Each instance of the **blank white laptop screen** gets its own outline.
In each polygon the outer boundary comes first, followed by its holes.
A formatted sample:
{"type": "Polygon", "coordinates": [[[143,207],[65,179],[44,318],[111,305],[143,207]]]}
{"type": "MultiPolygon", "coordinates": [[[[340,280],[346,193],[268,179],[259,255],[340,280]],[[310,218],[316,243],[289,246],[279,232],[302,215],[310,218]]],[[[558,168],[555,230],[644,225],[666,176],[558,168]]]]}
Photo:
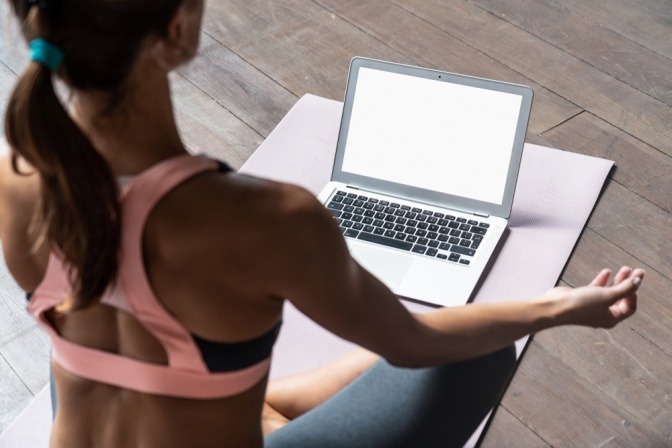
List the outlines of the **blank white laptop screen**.
{"type": "Polygon", "coordinates": [[[375,70],[362,67],[359,71],[343,159],[342,171],[495,204],[502,204],[515,133],[520,112],[522,96],[434,80],[375,70]]]}

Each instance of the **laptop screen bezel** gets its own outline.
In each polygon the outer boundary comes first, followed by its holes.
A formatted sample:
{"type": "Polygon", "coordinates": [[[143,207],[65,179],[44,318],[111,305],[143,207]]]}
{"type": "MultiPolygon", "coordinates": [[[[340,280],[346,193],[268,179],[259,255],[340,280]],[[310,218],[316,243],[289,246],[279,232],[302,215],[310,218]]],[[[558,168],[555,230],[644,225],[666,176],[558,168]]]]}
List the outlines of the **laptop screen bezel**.
{"type": "Polygon", "coordinates": [[[370,191],[398,197],[432,205],[485,215],[492,215],[509,219],[518,175],[533,96],[533,90],[526,86],[468,76],[364,58],[356,57],[351,61],[336,151],[332,173],[332,180],[370,191]],[[365,68],[452,83],[519,95],[522,97],[520,109],[503,196],[502,204],[495,204],[383,180],[343,171],[344,154],[357,85],[358,76],[360,68],[365,68]]]}

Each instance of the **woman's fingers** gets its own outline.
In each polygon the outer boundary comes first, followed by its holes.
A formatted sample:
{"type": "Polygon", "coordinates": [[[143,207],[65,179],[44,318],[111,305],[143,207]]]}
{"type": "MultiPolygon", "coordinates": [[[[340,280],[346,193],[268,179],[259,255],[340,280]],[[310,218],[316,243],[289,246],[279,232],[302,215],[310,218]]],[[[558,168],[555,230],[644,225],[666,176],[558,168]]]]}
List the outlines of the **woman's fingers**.
{"type": "Polygon", "coordinates": [[[590,286],[605,286],[611,274],[611,270],[607,269],[603,269],[597,274],[595,278],[591,281],[590,286]]]}
{"type": "Polygon", "coordinates": [[[632,269],[630,267],[624,266],[620,268],[620,269],[614,278],[614,284],[618,284],[627,279],[630,274],[632,273],[632,269]]]}

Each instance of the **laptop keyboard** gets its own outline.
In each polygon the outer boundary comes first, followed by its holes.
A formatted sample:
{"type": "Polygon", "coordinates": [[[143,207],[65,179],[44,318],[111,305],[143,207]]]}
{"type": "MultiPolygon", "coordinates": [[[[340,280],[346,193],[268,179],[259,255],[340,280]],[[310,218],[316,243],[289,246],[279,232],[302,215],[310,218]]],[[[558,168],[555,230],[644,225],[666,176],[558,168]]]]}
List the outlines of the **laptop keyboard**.
{"type": "Polygon", "coordinates": [[[490,226],[486,223],[378,199],[338,190],[327,205],[346,237],[375,243],[464,265],[469,265],[490,226]]]}

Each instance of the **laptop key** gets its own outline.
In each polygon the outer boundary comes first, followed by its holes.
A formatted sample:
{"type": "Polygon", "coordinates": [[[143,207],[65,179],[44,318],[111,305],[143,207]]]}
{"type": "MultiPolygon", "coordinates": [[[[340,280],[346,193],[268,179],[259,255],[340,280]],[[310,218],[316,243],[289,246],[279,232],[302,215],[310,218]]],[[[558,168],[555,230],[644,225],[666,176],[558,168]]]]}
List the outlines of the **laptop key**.
{"type": "Polygon", "coordinates": [[[424,254],[426,252],[427,248],[426,246],[420,245],[416,245],[412,248],[412,252],[420,254],[424,254]]]}
{"type": "Polygon", "coordinates": [[[471,239],[474,241],[482,241],[483,237],[482,235],[477,234],[473,234],[471,239]]]}
{"type": "Polygon", "coordinates": [[[427,231],[421,229],[416,231],[416,235],[418,235],[420,237],[425,237],[427,235],[427,231]]]}
{"type": "Polygon", "coordinates": [[[405,225],[407,222],[407,220],[408,219],[399,217],[394,221],[398,224],[402,224],[405,225]]]}
{"type": "Polygon", "coordinates": [[[400,208],[400,204],[396,203],[392,203],[391,202],[390,207],[395,208],[400,208]]]}
{"type": "Polygon", "coordinates": [[[363,218],[361,215],[356,215],[352,217],[352,221],[359,222],[361,222],[363,218]]]}
{"type": "Polygon", "coordinates": [[[372,210],[374,208],[374,204],[370,202],[366,202],[363,206],[366,210],[372,210]]]}
{"type": "Polygon", "coordinates": [[[344,213],[341,217],[346,220],[347,220],[351,219],[353,215],[350,213],[344,213]]]}
{"type": "Polygon", "coordinates": [[[434,232],[430,232],[427,234],[427,238],[432,239],[436,239],[438,235],[438,234],[434,232]]]}
{"type": "Polygon", "coordinates": [[[346,193],[342,191],[338,191],[337,190],[336,195],[341,196],[346,196],[346,193]]]}
{"type": "Polygon", "coordinates": [[[373,219],[369,217],[365,217],[362,222],[365,224],[369,225],[373,223],[373,219]]]}
{"type": "Polygon", "coordinates": [[[460,259],[460,255],[456,253],[451,253],[449,257],[449,261],[453,261],[456,262],[460,259]]]}
{"type": "Polygon", "coordinates": [[[458,253],[463,255],[472,256],[475,254],[475,250],[470,248],[463,247],[458,245],[453,245],[450,250],[453,252],[458,253]]]}
{"type": "Polygon", "coordinates": [[[477,249],[480,245],[480,241],[473,241],[471,245],[472,250],[473,249],[477,249]]]}
{"type": "Polygon", "coordinates": [[[428,228],[429,227],[427,223],[423,222],[419,222],[417,226],[419,229],[423,229],[423,230],[428,228]]]}
{"type": "Polygon", "coordinates": [[[391,222],[386,222],[383,227],[390,230],[394,228],[395,224],[391,222]]]}
{"type": "Polygon", "coordinates": [[[355,207],[354,213],[358,215],[362,215],[365,211],[363,208],[359,207],[357,207],[356,209],[355,207]]]}
{"type": "Polygon", "coordinates": [[[347,221],[347,220],[342,223],[342,227],[349,228],[354,224],[352,221],[347,221]]]}
{"type": "Polygon", "coordinates": [[[439,229],[439,233],[443,235],[448,234],[449,232],[449,228],[445,227],[440,227],[439,229]]]}
{"type": "Polygon", "coordinates": [[[377,235],[383,235],[385,231],[383,228],[375,228],[374,233],[377,235]]]}
{"type": "Polygon", "coordinates": [[[422,213],[422,209],[415,207],[416,208],[412,208],[412,212],[417,213],[422,213]]]}
{"type": "Polygon", "coordinates": [[[449,221],[445,219],[439,219],[438,222],[439,225],[442,226],[447,226],[449,221]]]}
{"type": "Polygon", "coordinates": [[[461,238],[466,239],[471,239],[473,235],[472,233],[466,232],[462,232],[461,238]]]}
{"type": "Polygon", "coordinates": [[[395,216],[400,217],[404,217],[406,213],[406,212],[400,209],[394,213],[395,216]]]}
{"type": "Polygon", "coordinates": [[[478,225],[478,222],[473,220],[468,220],[468,224],[473,225],[478,225]]]}
{"type": "Polygon", "coordinates": [[[411,207],[409,206],[404,205],[400,207],[402,208],[401,209],[406,211],[410,211],[411,209],[411,207]]]}
{"type": "Polygon", "coordinates": [[[405,226],[400,224],[397,224],[394,228],[395,231],[399,232],[403,232],[405,228],[405,226]]]}
{"type": "Polygon", "coordinates": [[[355,208],[354,207],[350,205],[346,205],[343,210],[346,212],[353,212],[355,208]]]}
{"type": "Polygon", "coordinates": [[[385,222],[380,219],[377,219],[373,221],[373,225],[377,227],[382,227],[384,223],[385,222]]]}
{"type": "Polygon", "coordinates": [[[359,235],[360,232],[357,231],[352,229],[348,229],[345,233],[345,236],[355,238],[359,235]]]}
{"type": "Polygon", "coordinates": [[[444,242],[448,241],[448,235],[447,235],[441,234],[443,235],[439,235],[438,240],[442,242],[444,242]]]}
{"type": "Polygon", "coordinates": [[[417,237],[413,235],[408,235],[405,241],[412,243],[415,243],[417,241],[417,237]]]}
{"type": "Polygon", "coordinates": [[[406,217],[409,219],[415,219],[417,215],[417,213],[413,212],[407,212],[406,217]]]}
{"type": "Polygon", "coordinates": [[[452,244],[459,244],[460,239],[456,237],[452,237],[449,239],[449,243],[452,244]]]}
{"type": "Polygon", "coordinates": [[[393,222],[397,219],[393,216],[395,215],[386,215],[384,219],[388,222],[393,222]]]}
{"type": "Polygon", "coordinates": [[[433,240],[428,243],[429,247],[434,248],[438,247],[440,243],[437,241],[435,240],[433,240]]]}
{"type": "Polygon", "coordinates": [[[369,198],[365,196],[361,195],[359,196],[358,197],[359,200],[367,201],[369,198]]]}
{"type": "Polygon", "coordinates": [[[459,223],[455,221],[451,221],[448,226],[450,228],[455,229],[459,228],[459,223]]]}
{"type": "Polygon", "coordinates": [[[469,231],[471,227],[469,225],[465,224],[461,224],[459,228],[460,230],[465,231],[469,231]]]}
{"type": "Polygon", "coordinates": [[[464,218],[462,218],[458,217],[457,219],[456,217],[456,221],[461,223],[465,223],[468,221],[464,218]]]}
{"type": "Polygon", "coordinates": [[[443,259],[447,259],[447,255],[443,254],[439,254],[438,253],[437,258],[443,259]]]}
{"type": "Polygon", "coordinates": [[[436,224],[438,222],[438,218],[434,217],[429,217],[427,220],[428,223],[432,224],[436,224]]]}
{"type": "Polygon", "coordinates": [[[332,199],[333,202],[335,202],[339,203],[343,201],[343,197],[341,196],[334,196],[332,199]]]}
{"type": "Polygon", "coordinates": [[[386,230],[384,235],[387,237],[392,238],[396,235],[396,232],[392,230],[386,230]]]}
{"type": "Polygon", "coordinates": [[[386,209],[385,208],[384,206],[379,204],[374,207],[374,211],[378,212],[382,212],[386,209]]]}
{"type": "Polygon", "coordinates": [[[416,227],[418,224],[418,222],[412,219],[409,219],[406,224],[408,226],[412,227],[416,227]]]}
{"type": "Polygon", "coordinates": [[[344,206],[343,204],[335,202],[330,202],[327,207],[328,208],[335,210],[342,210],[344,206]]]}
{"type": "Polygon", "coordinates": [[[388,206],[389,204],[389,202],[387,201],[382,201],[382,200],[378,203],[382,206],[388,206]]]}
{"type": "Polygon", "coordinates": [[[441,243],[439,247],[442,250],[447,250],[445,251],[449,250],[450,246],[449,244],[445,243],[441,243]]]}
{"type": "Polygon", "coordinates": [[[353,205],[356,207],[362,207],[364,205],[364,201],[358,199],[353,202],[353,205]]]}
{"type": "Polygon", "coordinates": [[[486,234],[487,230],[486,228],[478,227],[472,227],[471,231],[474,233],[482,235],[486,234]]]}
{"type": "Polygon", "coordinates": [[[426,221],[427,217],[426,215],[420,214],[415,218],[418,221],[422,222],[426,221]]]}
{"type": "Polygon", "coordinates": [[[412,227],[406,227],[404,231],[406,234],[410,234],[413,235],[416,231],[416,229],[412,227]]]}
{"type": "Polygon", "coordinates": [[[330,213],[331,212],[333,216],[337,218],[341,216],[342,212],[338,211],[339,210],[330,209],[330,213]]]}
{"type": "Polygon", "coordinates": [[[404,250],[411,250],[413,244],[408,242],[382,236],[374,234],[368,233],[361,233],[358,238],[360,240],[372,242],[404,250]]]}
{"type": "Polygon", "coordinates": [[[490,224],[486,223],[480,223],[479,226],[485,228],[489,228],[490,226],[490,224]]]}
{"type": "Polygon", "coordinates": [[[367,232],[372,232],[374,231],[374,227],[370,225],[366,225],[364,228],[364,231],[367,232]]]}
{"type": "Polygon", "coordinates": [[[371,218],[375,216],[375,213],[371,210],[367,210],[364,212],[364,216],[371,218]]]}
{"type": "Polygon", "coordinates": [[[438,231],[439,227],[437,224],[433,224],[429,225],[429,230],[433,232],[434,232],[438,231]]]}
{"type": "Polygon", "coordinates": [[[471,243],[469,240],[463,239],[462,239],[459,244],[461,246],[466,247],[470,247],[471,243]]]}
{"type": "Polygon", "coordinates": [[[425,254],[425,255],[433,257],[437,254],[438,251],[436,249],[432,248],[429,248],[425,254]]]}
{"type": "Polygon", "coordinates": [[[469,265],[470,263],[470,261],[466,259],[460,259],[459,262],[460,264],[469,265]]]}
{"type": "Polygon", "coordinates": [[[428,244],[429,240],[426,238],[421,238],[418,240],[418,244],[420,245],[424,245],[428,244]]]}
{"type": "Polygon", "coordinates": [[[362,223],[355,223],[352,228],[355,230],[362,230],[364,226],[362,223]]]}
{"type": "Polygon", "coordinates": [[[368,202],[375,204],[376,204],[380,201],[378,199],[372,198],[368,200],[370,201],[368,202]]]}
{"type": "Polygon", "coordinates": [[[446,215],[445,218],[449,220],[455,220],[455,216],[450,215],[446,215]]]}
{"type": "Polygon", "coordinates": [[[348,197],[349,198],[344,199],[342,202],[345,204],[349,205],[353,204],[354,200],[353,199],[348,197]]]}

